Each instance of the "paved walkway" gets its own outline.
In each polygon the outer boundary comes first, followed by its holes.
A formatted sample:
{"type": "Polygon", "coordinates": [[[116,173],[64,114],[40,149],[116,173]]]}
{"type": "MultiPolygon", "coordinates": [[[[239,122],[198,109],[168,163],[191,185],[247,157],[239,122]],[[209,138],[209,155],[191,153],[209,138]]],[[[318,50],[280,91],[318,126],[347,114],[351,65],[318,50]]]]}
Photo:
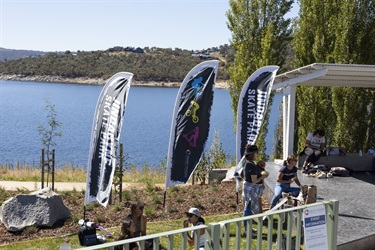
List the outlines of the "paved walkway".
{"type": "MultiPolygon", "coordinates": [[[[26,189],[32,191],[33,191],[41,189],[41,182],[30,182],[10,181],[0,181],[0,187],[2,187],[6,189],[7,190],[11,190],[26,189]]],[[[55,182],[54,186],[55,190],[66,191],[76,190],[77,191],[81,191],[86,189],[86,183],[81,183],[75,182],[73,183],[55,182]]],[[[52,183],[49,183],[48,187],[52,187],[52,183]]],[[[44,187],[47,187],[45,182],[44,187]]]]}
{"type": "MultiPolygon", "coordinates": [[[[308,177],[303,175],[298,171],[299,177],[301,184],[312,185],[317,186],[317,196],[318,200],[330,200],[334,199],[339,201],[338,240],[337,238],[338,249],[375,249],[373,242],[375,242],[375,172],[354,172],[352,176],[348,177],[337,177],[325,179],[319,179],[315,177],[308,177]],[[370,241],[373,246],[370,248],[364,247],[363,244],[367,245],[370,241]]],[[[276,177],[280,166],[271,162],[267,162],[266,169],[270,172],[270,176],[266,180],[267,189],[265,193],[268,199],[272,198],[274,189],[276,184],[276,177]]]]}

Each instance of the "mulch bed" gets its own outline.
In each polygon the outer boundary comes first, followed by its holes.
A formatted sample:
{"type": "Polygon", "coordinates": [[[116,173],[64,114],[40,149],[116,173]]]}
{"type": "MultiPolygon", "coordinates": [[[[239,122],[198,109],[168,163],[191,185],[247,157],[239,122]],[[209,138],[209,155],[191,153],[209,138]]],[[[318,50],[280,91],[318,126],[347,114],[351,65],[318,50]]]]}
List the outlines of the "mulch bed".
{"type": "MultiPolygon", "coordinates": [[[[130,205],[131,201],[141,201],[146,204],[145,211],[149,222],[182,219],[184,215],[182,213],[187,211],[190,207],[195,207],[199,208],[203,217],[211,215],[228,214],[237,212],[237,197],[235,191],[235,182],[224,182],[226,183],[205,185],[204,184],[175,186],[168,188],[166,198],[166,210],[163,214],[163,205],[164,189],[156,186],[138,188],[134,186],[123,191],[123,201],[120,203],[117,195],[113,195],[112,203],[105,208],[95,202],[88,204],[86,211],[86,218],[97,223],[105,228],[109,228],[119,226],[121,222],[130,211],[130,205]]],[[[53,228],[27,228],[21,232],[17,233],[12,233],[8,232],[2,223],[0,227],[0,245],[12,243],[20,241],[56,236],[60,236],[77,233],[78,231],[78,220],[83,218],[84,192],[75,191],[69,192],[58,192],[61,196],[65,205],[70,209],[72,215],[70,219],[64,222],[57,223],[53,228]]],[[[14,191],[6,191],[6,197],[2,197],[1,202],[18,194],[14,191]]],[[[238,194],[239,208],[242,212],[241,193],[238,194]]]]}

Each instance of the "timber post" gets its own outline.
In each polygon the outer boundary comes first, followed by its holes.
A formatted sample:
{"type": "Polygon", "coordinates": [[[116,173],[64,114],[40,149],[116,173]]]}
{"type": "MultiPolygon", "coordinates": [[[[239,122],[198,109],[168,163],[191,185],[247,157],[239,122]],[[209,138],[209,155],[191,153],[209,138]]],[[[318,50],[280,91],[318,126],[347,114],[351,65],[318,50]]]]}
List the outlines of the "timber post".
{"type": "Polygon", "coordinates": [[[44,161],[45,163],[44,156],[44,147],[42,150],[41,165],[41,189],[45,188],[44,187],[44,168],[45,164],[44,161]]]}
{"type": "MultiPolygon", "coordinates": [[[[45,188],[44,187],[45,178],[44,177],[45,173],[45,169],[44,169],[47,165],[47,173],[49,173],[49,168],[51,162],[53,164],[51,164],[52,186],[52,191],[54,191],[54,181],[55,167],[55,151],[53,148],[52,152],[48,152],[52,155],[52,158],[47,161],[45,161],[45,151],[43,147],[42,151],[41,167],[41,189],[45,188]]],[[[47,188],[48,186],[48,178],[47,180],[47,188]]]]}
{"type": "Polygon", "coordinates": [[[55,174],[55,149],[53,149],[52,152],[52,160],[51,158],[52,164],[52,169],[51,173],[52,177],[52,191],[54,191],[55,174]]]}

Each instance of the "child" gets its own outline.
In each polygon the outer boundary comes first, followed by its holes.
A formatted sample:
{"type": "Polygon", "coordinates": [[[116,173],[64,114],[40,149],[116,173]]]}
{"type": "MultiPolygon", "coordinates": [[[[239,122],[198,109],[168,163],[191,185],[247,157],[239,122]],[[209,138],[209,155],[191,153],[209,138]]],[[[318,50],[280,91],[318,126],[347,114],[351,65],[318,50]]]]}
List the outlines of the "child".
{"type": "MultiPolygon", "coordinates": [[[[121,227],[121,231],[119,237],[118,236],[117,240],[122,240],[129,239],[134,237],[135,227],[134,221],[127,219],[122,223],[121,227]]],[[[132,250],[138,250],[138,243],[134,242],[129,244],[129,249],[132,250]]],[[[123,248],[123,246],[117,246],[116,245],[115,250],[122,250],[123,248]]]]}
{"type": "MultiPolygon", "coordinates": [[[[265,171],[266,162],[263,160],[261,160],[257,162],[257,166],[262,170],[260,171],[265,171]]],[[[259,213],[262,213],[263,212],[262,203],[262,197],[260,197],[259,200],[259,213]]],[[[265,187],[263,182],[263,184],[263,190],[265,187]]]]}
{"type": "MultiPolygon", "coordinates": [[[[188,219],[183,221],[183,224],[184,228],[188,227],[190,223],[193,226],[203,225],[205,222],[205,221],[202,217],[199,210],[196,208],[190,208],[188,212],[186,212],[188,219]]],[[[205,238],[205,230],[203,229],[200,230],[199,248],[200,250],[202,249],[204,250],[205,238]]],[[[190,246],[193,246],[194,244],[194,234],[193,229],[190,234],[188,232],[187,237],[187,241],[190,246]]]]}

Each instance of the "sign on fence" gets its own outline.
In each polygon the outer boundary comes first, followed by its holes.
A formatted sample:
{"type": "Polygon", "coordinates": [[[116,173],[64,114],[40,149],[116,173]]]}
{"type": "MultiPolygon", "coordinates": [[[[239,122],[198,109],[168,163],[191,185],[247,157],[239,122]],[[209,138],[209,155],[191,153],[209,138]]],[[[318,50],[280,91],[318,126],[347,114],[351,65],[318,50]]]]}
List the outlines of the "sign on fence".
{"type": "Polygon", "coordinates": [[[312,207],[306,208],[304,211],[304,232],[305,246],[305,250],[319,250],[328,249],[327,235],[326,218],[326,211],[324,205],[320,205],[312,207]]]}

